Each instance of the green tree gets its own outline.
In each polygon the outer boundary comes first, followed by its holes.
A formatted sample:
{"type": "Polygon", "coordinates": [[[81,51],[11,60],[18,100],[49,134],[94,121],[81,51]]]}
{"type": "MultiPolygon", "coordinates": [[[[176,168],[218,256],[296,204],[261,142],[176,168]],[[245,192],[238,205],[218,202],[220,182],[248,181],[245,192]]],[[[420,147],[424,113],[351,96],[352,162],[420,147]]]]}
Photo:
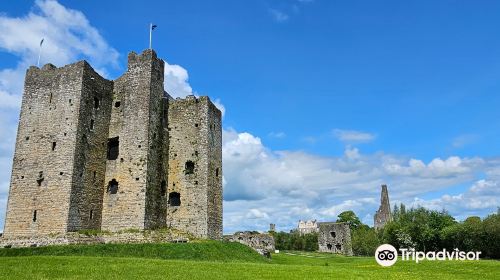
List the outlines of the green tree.
{"type": "Polygon", "coordinates": [[[357,229],[362,223],[361,222],[354,212],[349,210],[350,211],[345,211],[339,214],[338,217],[337,222],[344,222],[348,223],[352,231],[353,230],[357,229]]]}
{"type": "Polygon", "coordinates": [[[363,224],[356,229],[352,231],[352,238],[351,236],[353,253],[356,255],[373,256],[377,247],[380,245],[379,239],[375,230],[375,229],[363,224]]]}
{"type": "Polygon", "coordinates": [[[500,214],[493,214],[484,219],[483,224],[484,233],[483,240],[483,245],[481,249],[485,257],[500,259],[500,214]]]}
{"type": "Polygon", "coordinates": [[[383,229],[382,238],[384,242],[389,243],[399,248],[403,248],[413,246],[418,250],[426,251],[433,250],[438,250],[442,248],[442,237],[441,233],[442,229],[447,227],[456,223],[453,217],[449,215],[446,211],[439,211],[429,210],[422,207],[414,209],[407,210],[403,203],[399,209],[399,214],[393,221],[388,223],[383,229]]]}

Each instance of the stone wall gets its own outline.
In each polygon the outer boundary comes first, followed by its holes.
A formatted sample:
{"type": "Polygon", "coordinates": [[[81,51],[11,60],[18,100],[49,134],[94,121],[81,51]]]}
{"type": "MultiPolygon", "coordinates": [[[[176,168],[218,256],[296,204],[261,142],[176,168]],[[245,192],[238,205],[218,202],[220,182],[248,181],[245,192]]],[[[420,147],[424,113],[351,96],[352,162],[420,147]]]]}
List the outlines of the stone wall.
{"type": "Polygon", "coordinates": [[[224,241],[234,242],[238,242],[252,248],[261,254],[267,256],[270,252],[274,252],[275,248],[275,243],[274,239],[271,235],[267,234],[262,234],[247,232],[238,232],[232,235],[228,235],[224,236],[224,241]]]}
{"type": "MultiPolygon", "coordinates": [[[[72,207],[78,204],[78,200],[70,199],[73,190],[82,184],[77,164],[81,164],[80,159],[74,155],[80,148],[82,142],[81,133],[86,116],[80,115],[88,100],[92,98],[89,91],[83,86],[84,72],[92,72],[90,66],[83,61],[58,68],[49,64],[45,65],[42,69],[31,67],[27,71],[16,144],[4,233],[5,237],[39,234],[62,233],[81,225],[78,215],[87,215],[88,211],[82,209],[85,213],[74,212],[71,219],[69,213],[71,200],[72,207]]],[[[96,90],[96,95],[100,95],[110,87],[110,83],[99,78],[97,82],[103,87],[96,90]]],[[[94,202],[93,196],[87,199],[94,202]]]]}
{"type": "Polygon", "coordinates": [[[76,232],[72,233],[53,235],[44,235],[28,237],[6,238],[0,238],[0,248],[38,247],[42,246],[61,245],[90,244],[130,243],[151,243],[180,242],[184,243],[190,241],[190,237],[183,233],[175,231],[138,231],[140,232],[122,231],[124,232],[108,233],[102,233],[94,235],[81,234],[76,232]]]}
{"type": "Polygon", "coordinates": [[[79,116],[77,128],[76,146],[74,156],[69,214],[68,231],[76,231],[82,229],[100,229],[101,221],[104,178],[105,170],[107,133],[109,124],[111,109],[113,83],[103,78],[93,70],[88,63],[83,62],[82,92],[79,109],[79,116]]]}
{"type": "Polygon", "coordinates": [[[221,117],[220,112],[211,102],[208,97],[201,97],[189,96],[184,99],[177,99],[169,102],[168,111],[169,154],[168,167],[168,183],[167,190],[168,194],[167,219],[168,226],[192,233],[198,237],[217,239],[222,238],[222,154],[221,117]]]}
{"type": "Polygon", "coordinates": [[[341,254],[352,256],[353,254],[352,249],[351,236],[351,232],[348,223],[337,223],[325,222],[323,223],[318,223],[319,228],[318,243],[320,252],[325,252],[341,254]]]}
{"type": "Polygon", "coordinates": [[[160,198],[159,193],[160,183],[163,178],[160,161],[162,135],[159,126],[161,119],[161,105],[163,94],[163,61],[157,59],[156,54],[151,49],[140,54],[130,53],[128,59],[128,70],[124,75],[115,81],[112,116],[109,128],[109,143],[118,140],[118,157],[108,157],[106,165],[105,193],[103,203],[103,215],[102,230],[116,231],[128,228],[144,229],[162,226],[158,216],[161,211],[158,202],[160,198]],[[116,192],[112,190],[112,186],[118,184],[116,192]],[[154,167],[159,164],[159,168],[154,167]]]}

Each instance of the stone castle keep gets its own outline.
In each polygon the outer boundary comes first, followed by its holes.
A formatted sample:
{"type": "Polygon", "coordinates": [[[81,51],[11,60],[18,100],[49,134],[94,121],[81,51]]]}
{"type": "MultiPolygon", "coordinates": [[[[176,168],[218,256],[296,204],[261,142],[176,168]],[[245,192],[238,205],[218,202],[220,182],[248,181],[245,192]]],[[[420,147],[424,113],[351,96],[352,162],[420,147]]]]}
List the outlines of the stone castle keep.
{"type": "Polygon", "coordinates": [[[90,229],[114,232],[131,229],[143,230],[170,227],[187,232],[197,237],[216,239],[222,238],[222,146],[221,113],[207,97],[188,96],[184,99],[174,99],[164,91],[164,63],[153,50],[147,50],[140,54],[132,52],[128,55],[128,68],[125,74],[113,81],[102,78],[85,60],[58,68],[48,63],[40,69],[33,66],[27,70],[15,151],[4,232],[4,238],[58,234],[90,229]]]}

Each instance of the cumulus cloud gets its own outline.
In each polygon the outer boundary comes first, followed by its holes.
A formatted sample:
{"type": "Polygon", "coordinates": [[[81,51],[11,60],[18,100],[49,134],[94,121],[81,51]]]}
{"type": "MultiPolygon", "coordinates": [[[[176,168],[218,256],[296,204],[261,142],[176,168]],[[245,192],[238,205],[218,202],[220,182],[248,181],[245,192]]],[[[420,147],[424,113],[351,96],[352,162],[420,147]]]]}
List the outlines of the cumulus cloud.
{"type": "Polygon", "coordinates": [[[246,218],[249,219],[269,219],[269,215],[265,212],[262,211],[258,209],[250,209],[248,213],[246,214],[246,218]]]}
{"type": "Polygon", "coordinates": [[[406,165],[401,165],[397,163],[388,163],[383,166],[388,173],[392,175],[414,176],[435,178],[440,177],[447,177],[455,175],[458,176],[462,174],[470,174],[470,172],[476,165],[480,165],[483,163],[482,159],[477,158],[469,159],[463,159],[453,156],[446,159],[436,158],[426,165],[422,160],[410,159],[406,165]]]}
{"type": "MultiPolygon", "coordinates": [[[[194,91],[189,83],[189,75],[187,70],[181,66],[174,64],[170,64],[165,60],[164,79],[164,83],[165,91],[170,94],[174,98],[178,97],[183,98],[189,95],[193,95],[198,96],[199,94],[194,91]]],[[[214,103],[214,105],[221,111],[223,118],[226,110],[224,106],[219,99],[210,100],[214,103]]]]}
{"type": "Polygon", "coordinates": [[[411,205],[415,207],[422,206],[436,210],[440,210],[444,208],[451,212],[452,214],[455,213],[458,219],[464,219],[468,216],[474,215],[478,215],[481,213],[494,213],[498,206],[500,208],[500,181],[497,181],[481,179],[473,183],[473,185],[465,192],[455,195],[444,195],[439,198],[427,200],[415,197],[411,205]]]}
{"type": "Polygon", "coordinates": [[[238,132],[232,129],[224,129],[223,135],[224,193],[224,227],[226,232],[248,229],[266,230],[269,223],[276,223],[279,230],[288,230],[295,226],[299,219],[317,219],[321,221],[334,221],[342,211],[354,210],[365,223],[372,224],[373,214],[378,207],[380,194],[380,185],[385,183],[389,185],[390,198],[393,203],[403,202],[413,207],[417,202],[440,209],[445,208],[458,218],[462,218],[463,213],[483,215],[495,210],[498,203],[492,192],[500,180],[500,161],[496,159],[464,158],[454,156],[444,159],[438,158],[428,161],[381,153],[364,154],[357,148],[348,145],[342,157],[329,157],[313,155],[299,151],[275,151],[266,147],[260,138],[246,132],[238,132]],[[427,200],[422,198],[459,185],[472,185],[470,191],[461,195],[445,196],[439,200],[427,200]],[[252,209],[256,209],[268,215],[262,215],[257,219],[253,218],[252,209]],[[488,201],[481,208],[477,207],[481,200],[488,201]]]}
{"type": "Polygon", "coordinates": [[[282,11],[275,9],[269,9],[270,14],[272,15],[275,21],[281,23],[286,21],[289,19],[289,15],[282,11]]]}
{"type": "Polygon", "coordinates": [[[376,135],[370,133],[352,130],[333,129],[333,135],[339,140],[345,143],[364,143],[373,141],[376,137],[376,135]]]}

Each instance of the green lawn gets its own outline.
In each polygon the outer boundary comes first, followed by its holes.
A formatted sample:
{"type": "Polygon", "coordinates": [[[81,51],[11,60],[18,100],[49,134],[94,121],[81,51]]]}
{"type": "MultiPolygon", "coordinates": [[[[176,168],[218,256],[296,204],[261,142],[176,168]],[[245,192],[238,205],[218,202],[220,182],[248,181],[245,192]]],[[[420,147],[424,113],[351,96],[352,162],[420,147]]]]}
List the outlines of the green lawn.
{"type": "Polygon", "coordinates": [[[489,260],[462,262],[456,261],[433,262],[429,261],[418,263],[398,261],[393,267],[385,268],[378,266],[373,258],[332,256],[328,254],[293,252],[288,252],[296,255],[289,255],[285,253],[274,254],[271,262],[261,258],[254,258],[255,254],[236,244],[213,242],[202,242],[197,245],[189,244],[150,244],[147,250],[141,245],[112,245],[110,250],[112,256],[102,256],[107,245],[100,245],[93,249],[70,249],[64,248],[36,251],[44,248],[22,249],[23,251],[0,249],[0,279],[155,279],[327,279],[500,279],[500,262],[489,260]],[[158,253],[157,251],[175,251],[191,248],[181,255],[170,253],[158,253]],[[207,262],[207,257],[225,255],[221,260],[214,259],[207,262]],[[43,254],[62,254],[64,250],[68,256],[55,256],[43,254]],[[200,250],[208,250],[202,255],[200,250]],[[202,256],[199,261],[196,256],[202,256]],[[85,256],[75,256],[80,254],[85,256]]]}

